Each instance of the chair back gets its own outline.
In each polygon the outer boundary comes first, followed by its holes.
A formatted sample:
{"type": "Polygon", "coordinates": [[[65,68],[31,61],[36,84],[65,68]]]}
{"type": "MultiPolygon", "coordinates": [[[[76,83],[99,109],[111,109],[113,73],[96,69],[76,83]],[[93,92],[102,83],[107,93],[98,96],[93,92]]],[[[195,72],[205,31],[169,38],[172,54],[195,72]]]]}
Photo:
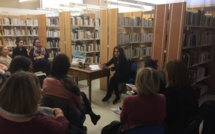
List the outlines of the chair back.
{"type": "Polygon", "coordinates": [[[122,132],[122,134],[164,134],[165,132],[165,128],[166,128],[164,123],[153,123],[155,124],[143,125],[144,124],[134,126],[122,132]]]}
{"type": "Polygon", "coordinates": [[[81,120],[81,116],[80,115],[75,107],[69,104],[69,101],[63,98],[58,97],[50,95],[43,95],[41,102],[41,106],[43,106],[53,108],[59,108],[63,111],[64,115],[70,123],[71,124],[75,126],[80,126],[82,122],[81,120]]]}
{"type": "Polygon", "coordinates": [[[129,63],[129,78],[128,83],[130,83],[134,84],[135,82],[135,80],[137,72],[137,63],[134,61],[128,61],[129,63]]]}

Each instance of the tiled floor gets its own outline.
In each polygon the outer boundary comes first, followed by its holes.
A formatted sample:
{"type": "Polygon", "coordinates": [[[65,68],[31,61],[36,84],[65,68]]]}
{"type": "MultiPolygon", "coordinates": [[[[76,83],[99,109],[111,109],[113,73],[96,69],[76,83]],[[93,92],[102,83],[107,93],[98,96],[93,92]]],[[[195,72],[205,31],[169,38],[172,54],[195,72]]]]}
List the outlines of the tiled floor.
{"type": "MultiPolygon", "coordinates": [[[[120,105],[120,103],[119,103],[115,105],[112,104],[113,98],[114,100],[115,95],[112,95],[112,98],[108,101],[110,102],[103,102],[101,101],[104,96],[105,96],[106,92],[107,91],[100,90],[100,83],[99,79],[92,81],[92,102],[91,104],[93,111],[97,114],[101,115],[101,119],[98,121],[97,125],[93,125],[91,121],[89,116],[87,115],[86,121],[85,121],[84,125],[87,126],[88,131],[88,134],[100,134],[103,127],[109,123],[114,120],[119,120],[119,115],[115,113],[110,109],[114,108],[118,108],[120,105]]],[[[87,82],[85,81],[80,81],[79,84],[80,89],[88,95],[88,89],[87,82]]]]}
{"type": "MultiPolygon", "coordinates": [[[[93,125],[91,121],[89,116],[87,115],[86,121],[85,121],[84,125],[87,126],[88,130],[88,134],[100,134],[103,127],[109,123],[114,120],[119,120],[119,115],[113,112],[111,109],[120,107],[120,103],[113,105],[112,102],[115,96],[113,95],[109,102],[105,102],[105,103],[101,101],[104,96],[105,96],[106,92],[107,91],[100,90],[100,86],[99,79],[96,80],[92,81],[92,107],[94,112],[101,115],[101,119],[98,121],[97,125],[93,125]]],[[[199,104],[202,104],[204,101],[212,99],[215,100],[215,95],[209,94],[205,94],[207,95],[202,96],[199,101],[199,104]]],[[[79,84],[80,89],[88,95],[88,89],[87,82],[85,81],[80,81],[79,84]]]]}

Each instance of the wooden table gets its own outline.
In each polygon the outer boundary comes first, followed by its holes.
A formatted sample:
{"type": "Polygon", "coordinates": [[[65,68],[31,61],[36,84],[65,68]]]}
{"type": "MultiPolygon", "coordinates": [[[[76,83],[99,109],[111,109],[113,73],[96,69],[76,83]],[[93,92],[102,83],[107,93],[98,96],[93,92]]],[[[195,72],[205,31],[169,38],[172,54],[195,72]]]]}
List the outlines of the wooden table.
{"type": "Polygon", "coordinates": [[[80,80],[87,80],[87,83],[89,87],[89,100],[91,103],[91,91],[92,93],[91,85],[91,81],[95,79],[97,79],[103,77],[107,77],[107,86],[109,82],[110,72],[110,70],[109,69],[105,69],[95,68],[93,69],[89,67],[87,67],[83,69],[73,66],[71,66],[69,71],[68,74],[73,75],[75,79],[76,83],[77,82],[80,80]]]}

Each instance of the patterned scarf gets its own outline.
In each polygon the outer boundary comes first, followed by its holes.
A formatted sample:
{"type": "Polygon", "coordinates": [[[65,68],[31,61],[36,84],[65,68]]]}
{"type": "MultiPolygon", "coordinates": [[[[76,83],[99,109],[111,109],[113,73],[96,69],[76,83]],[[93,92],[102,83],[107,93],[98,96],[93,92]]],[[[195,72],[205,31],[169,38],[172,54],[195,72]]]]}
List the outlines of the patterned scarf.
{"type": "Polygon", "coordinates": [[[45,55],[46,53],[45,48],[42,47],[42,46],[39,48],[38,49],[35,45],[34,47],[34,57],[40,56],[41,55],[45,55]]]}

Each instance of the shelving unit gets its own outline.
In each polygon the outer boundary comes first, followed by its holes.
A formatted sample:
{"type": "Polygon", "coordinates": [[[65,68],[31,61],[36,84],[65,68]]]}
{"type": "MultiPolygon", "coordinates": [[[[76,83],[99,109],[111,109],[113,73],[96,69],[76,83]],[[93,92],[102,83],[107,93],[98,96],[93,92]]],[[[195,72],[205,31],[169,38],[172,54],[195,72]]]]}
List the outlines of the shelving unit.
{"type": "Polygon", "coordinates": [[[100,20],[95,18],[95,14],[84,14],[80,16],[72,16],[71,19],[71,33],[72,47],[72,51],[77,50],[81,51],[85,51],[87,55],[87,63],[95,63],[95,64],[99,63],[100,47],[100,34],[99,32],[100,20]]]}
{"type": "Polygon", "coordinates": [[[28,16],[23,15],[21,16],[9,16],[1,15],[0,18],[0,25],[1,23],[0,32],[0,36],[1,41],[0,45],[7,45],[9,49],[10,50],[12,51],[15,46],[16,48],[16,46],[15,42],[17,37],[20,37],[24,42],[24,46],[29,50],[32,45],[33,38],[38,36],[38,23],[37,16],[32,16],[34,15],[28,16]]]}
{"type": "Polygon", "coordinates": [[[60,34],[59,19],[58,17],[47,17],[46,20],[46,39],[47,37],[46,47],[49,51],[49,60],[52,60],[56,55],[60,53],[60,34]]]}

